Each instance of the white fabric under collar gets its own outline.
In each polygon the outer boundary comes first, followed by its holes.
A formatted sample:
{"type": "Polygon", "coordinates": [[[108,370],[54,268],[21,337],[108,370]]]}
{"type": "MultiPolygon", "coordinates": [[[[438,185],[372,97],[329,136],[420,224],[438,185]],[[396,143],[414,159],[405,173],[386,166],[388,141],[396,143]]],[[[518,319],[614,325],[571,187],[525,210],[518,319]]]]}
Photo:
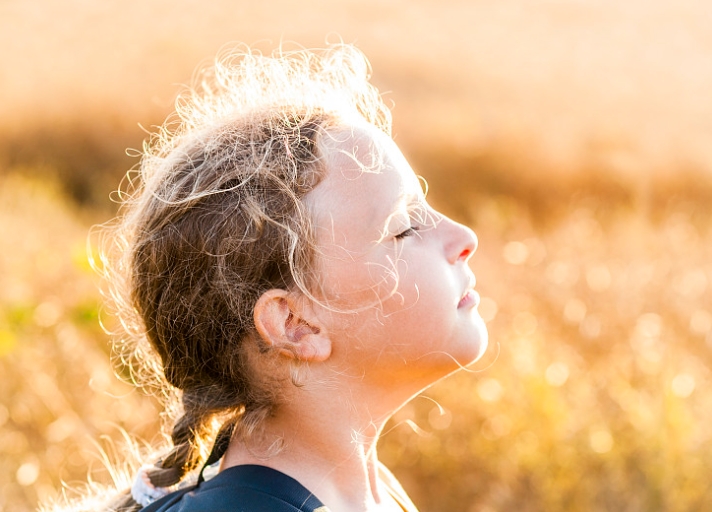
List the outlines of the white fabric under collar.
{"type": "Polygon", "coordinates": [[[150,465],[145,465],[140,467],[135,478],[131,488],[131,495],[135,502],[144,507],[168,494],[170,490],[169,488],[157,487],[151,482],[147,472],[150,469],[154,467],[150,465]]]}

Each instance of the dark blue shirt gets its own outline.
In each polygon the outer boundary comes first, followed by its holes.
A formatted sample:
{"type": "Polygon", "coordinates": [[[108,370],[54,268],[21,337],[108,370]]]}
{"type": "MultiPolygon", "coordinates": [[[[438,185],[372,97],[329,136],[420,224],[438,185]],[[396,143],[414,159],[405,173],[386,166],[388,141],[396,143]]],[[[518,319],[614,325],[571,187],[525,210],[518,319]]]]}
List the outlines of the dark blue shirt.
{"type": "Polygon", "coordinates": [[[274,469],[257,465],[240,465],[225,469],[209,480],[194,486],[174,492],[143,508],[141,512],[328,512],[327,508],[308,490],[294,479],[274,469]]]}

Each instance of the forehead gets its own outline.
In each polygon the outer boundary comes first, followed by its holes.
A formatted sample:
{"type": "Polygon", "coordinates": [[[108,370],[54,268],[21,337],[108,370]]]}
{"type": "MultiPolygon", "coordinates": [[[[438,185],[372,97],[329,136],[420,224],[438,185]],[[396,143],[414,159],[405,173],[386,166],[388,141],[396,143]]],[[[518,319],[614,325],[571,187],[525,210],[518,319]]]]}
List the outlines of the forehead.
{"type": "Polygon", "coordinates": [[[389,219],[401,209],[405,210],[407,203],[414,197],[422,196],[419,180],[392,139],[376,128],[366,125],[339,128],[327,131],[321,138],[320,147],[325,159],[326,173],[322,182],[304,198],[314,217],[320,239],[328,235],[336,242],[348,245],[374,241],[389,219]]]}

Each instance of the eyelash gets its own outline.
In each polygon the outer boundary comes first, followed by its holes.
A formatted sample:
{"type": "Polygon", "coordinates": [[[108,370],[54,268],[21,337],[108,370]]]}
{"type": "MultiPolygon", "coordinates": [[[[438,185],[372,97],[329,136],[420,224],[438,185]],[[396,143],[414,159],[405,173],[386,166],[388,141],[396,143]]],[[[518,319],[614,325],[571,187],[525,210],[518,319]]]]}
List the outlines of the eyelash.
{"type": "Polygon", "coordinates": [[[403,232],[396,235],[395,238],[399,240],[413,235],[419,230],[419,227],[415,226],[411,226],[403,232]]]}

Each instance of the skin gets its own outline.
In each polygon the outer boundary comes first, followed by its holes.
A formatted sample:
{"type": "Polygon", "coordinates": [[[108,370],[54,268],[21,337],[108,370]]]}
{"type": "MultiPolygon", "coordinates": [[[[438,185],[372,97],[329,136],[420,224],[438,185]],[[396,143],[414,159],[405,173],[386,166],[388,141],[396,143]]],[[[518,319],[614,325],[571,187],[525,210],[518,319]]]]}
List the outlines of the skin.
{"type": "Polygon", "coordinates": [[[332,131],[320,141],[327,168],[326,178],[305,199],[312,213],[317,230],[319,283],[312,298],[293,291],[270,290],[261,297],[255,307],[255,324],[263,342],[275,348],[276,358],[262,369],[286,376],[291,366],[299,366],[302,386],[296,388],[285,377],[282,402],[264,425],[263,434],[250,440],[250,447],[234,440],[223,461],[223,468],[241,464],[262,464],[296,477],[334,512],[393,512],[402,510],[385,489],[378,475],[377,440],[387,420],[410,399],[438,380],[479,359],[487,345],[487,331],[476,309],[478,298],[468,261],[478,246],[475,233],[427,206],[419,181],[393,140],[369,125],[355,125],[332,131]],[[273,456],[262,456],[277,439],[284,448],[273,456]]]}

